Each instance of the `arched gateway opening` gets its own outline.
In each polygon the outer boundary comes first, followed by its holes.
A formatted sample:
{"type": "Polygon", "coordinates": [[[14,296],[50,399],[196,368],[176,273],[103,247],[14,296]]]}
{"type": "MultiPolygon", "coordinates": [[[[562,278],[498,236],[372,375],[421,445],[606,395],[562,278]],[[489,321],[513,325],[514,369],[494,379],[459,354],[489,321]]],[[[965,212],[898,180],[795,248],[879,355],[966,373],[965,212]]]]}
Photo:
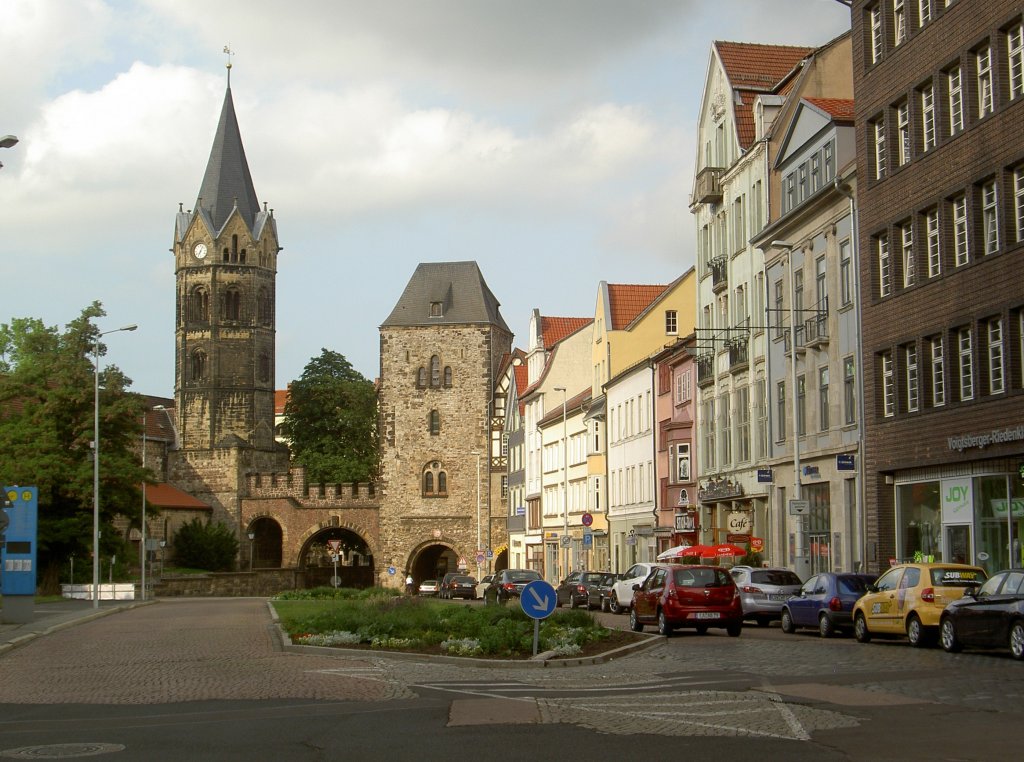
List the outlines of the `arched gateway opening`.
{"type": "Polygon", "coordinates": [[[249,542],[249,548],[242,548],[243,560],[248,550],[249,560],[249,567],[255,569],[280,568],[282,564],[282,530],[280,524],[272,518],[262,517],[254,520],[250,525],[247,531],[247,535],[251,535],[249,542]]]}
{"type": "Polygon", "coordinates": [[[417,586],[425,580],[436,579],[441,580],[446,573],[459,571],[458,564],[459,558],[455,551],[446,545],[438,544],[428,544],[414,551],[410,557],[409,566],[409,571],[412,575],[417,586]]]}
{"type": "Polygon", "coordinates": [[[318,532],[307,540],[300,553],[299,560],[300,566],[305,572],[305,584],[307,588],[326,586],[331,586],[335,570],[335,563],[332,557],[332,541],[338,541],[337,563],[338,587],[366,588],[374,585],[373,558],[365,541],[353,531],[338,527],[332,527],[318,532]]]}

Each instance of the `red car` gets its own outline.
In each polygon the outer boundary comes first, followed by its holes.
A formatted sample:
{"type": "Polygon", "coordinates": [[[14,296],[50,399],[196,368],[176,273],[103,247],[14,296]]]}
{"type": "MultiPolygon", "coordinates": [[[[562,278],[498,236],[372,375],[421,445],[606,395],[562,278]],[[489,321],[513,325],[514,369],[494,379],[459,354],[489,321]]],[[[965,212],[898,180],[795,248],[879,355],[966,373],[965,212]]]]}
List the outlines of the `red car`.
{"type": "Polygon", "coordinates": [[[698,634],[704,634],[711,627],[724,628],[730,637],[740,636],[742,629],[743,613],[739,591],[732,578],[724,569],[709,566],[672,564],[655,566],[642,584],[634,585],[630,619],[631,628],[640,633],[646,624],[656,624],[661,635],[670,636],[675,628],[685,627],[695,629],[698,634]]]}

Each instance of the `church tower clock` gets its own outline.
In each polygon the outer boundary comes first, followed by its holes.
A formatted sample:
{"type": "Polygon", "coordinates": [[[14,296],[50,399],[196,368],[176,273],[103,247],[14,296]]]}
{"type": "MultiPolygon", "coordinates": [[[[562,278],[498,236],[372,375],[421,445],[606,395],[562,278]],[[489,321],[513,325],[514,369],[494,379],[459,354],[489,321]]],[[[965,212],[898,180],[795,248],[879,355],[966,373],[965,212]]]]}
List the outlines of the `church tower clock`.
{"type": "Polygon", "coordinates": [[[275,296],[277,258],[280,250],[273,210],[260,207],[247,163],[234,108],[229,79],[209,160],[193,210],[179,208],[176,218],[173,249],[176,278],[176,365],[175,396],[179,444],[183,457],[190,460],[224,447],[274,452],[275,296]]]}

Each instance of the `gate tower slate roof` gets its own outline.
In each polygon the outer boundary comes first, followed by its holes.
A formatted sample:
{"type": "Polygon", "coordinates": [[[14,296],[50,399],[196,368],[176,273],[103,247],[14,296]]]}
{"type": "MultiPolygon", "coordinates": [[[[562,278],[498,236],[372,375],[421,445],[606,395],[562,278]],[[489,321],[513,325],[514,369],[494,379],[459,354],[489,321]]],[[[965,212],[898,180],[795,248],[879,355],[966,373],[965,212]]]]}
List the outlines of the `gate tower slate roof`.
{"type": "Polygon", "coordinates": [[[488,324],[496,326],[512,334],[500,313],[500,304],[488,287],[476,262],[472,261],[420,263],[392,311],[380,328],[467,324],[488,324]],[[435,303],[441,303],[441,316],[431,317],[431,306],[435,303]]]}

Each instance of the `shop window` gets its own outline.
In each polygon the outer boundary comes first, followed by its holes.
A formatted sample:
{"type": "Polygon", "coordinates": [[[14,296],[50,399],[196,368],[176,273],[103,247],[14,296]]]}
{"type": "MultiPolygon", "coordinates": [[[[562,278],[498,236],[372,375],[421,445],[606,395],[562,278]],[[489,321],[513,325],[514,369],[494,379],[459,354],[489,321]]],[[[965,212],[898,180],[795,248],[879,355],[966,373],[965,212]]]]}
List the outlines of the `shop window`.
{"type": "Polygon", "coordinates": [[[942,561],[941,546],[941,514],[940,481],[931,481],[897,486],[896,491],[898,539],[898,561],[928,560],[942,561]]]}

